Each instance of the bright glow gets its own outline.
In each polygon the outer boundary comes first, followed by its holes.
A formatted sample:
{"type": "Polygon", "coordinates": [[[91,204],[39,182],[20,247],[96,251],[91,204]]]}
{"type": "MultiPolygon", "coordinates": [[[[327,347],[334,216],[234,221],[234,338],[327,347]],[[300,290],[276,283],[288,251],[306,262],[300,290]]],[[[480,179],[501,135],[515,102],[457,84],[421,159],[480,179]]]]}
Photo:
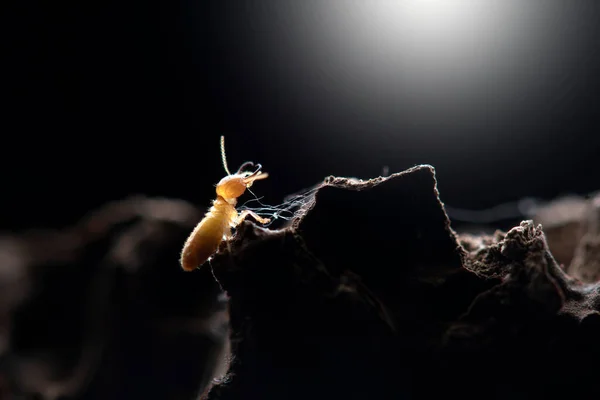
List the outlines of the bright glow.
{"type": "Polygon", "coordinates": [[[469,33],[483,28],[490,22],[490,18],[477,2],[469,1],[458,2],[454,1],[432,0],[406,0],[402,1],[386,1],[364,2],[361,6],[360,12],[380,27],[387,35],[387,39],[393,41],[402,38],[398,35],[408,34],[407,40],[415,40],[427,44],[447,41],[457,43],[463,40],[469,40],[469,33]]]}
{"type": "MultiPolygon", "coordinates": [[[[335,14],[331,11],[333,35],[339,40],[353,43],[354,50],[346,54],[347,66],[357,73],[356,79],[365,83],[365,87],[373,87],[373,82],[380,82],[381,94],[421,110],[438,113],[455,113],[459,108],[468,106],[472,113],[474,107],[481,106],[478,94],[483,94],[490,85],[507,85],[509,79],[520,78],[512,73],[510,64],[513,60],[525,57],[527,50],[532,47],[528,30],[532,27],[530,2],[515,0],[490,1],[470,0],[455,1],[431,0],[376,0],[348,3],[348,7],[335,14]]],[[[511,87],[504,86],[504,93],[511,87]]]]}
{"type": "MultiPolygon", "coordinates": [[[[560,71],[568,57],[567,38],[558,34],[568,17],[562,20],[564,11],[553,2],[530,0],[343,0],[313,1],[307,0],[293,10],[295,30],[279,48],[289,49],[294,58],[285,61],[294,67],[293,83],[298,85],[296,94],[307,93],[306,107],[315,107],[326,122],[332,121],[331,112],[338,109],[347,116],[379,121],[390,126],[395,126],[409,120],[413,127],[426,132],[454,133],[478,130],[492,119],[509,121],[511,116],[539,103],[553,88],[556,71],[560,71]],[[321,97],[315,99],[305,82],[326,87],[321,97]]],[[[349,132],[346,125],[327,127],[332,131],[349,132]]],[[[352,129],[360,129],[355,122],[352,129]]]]}

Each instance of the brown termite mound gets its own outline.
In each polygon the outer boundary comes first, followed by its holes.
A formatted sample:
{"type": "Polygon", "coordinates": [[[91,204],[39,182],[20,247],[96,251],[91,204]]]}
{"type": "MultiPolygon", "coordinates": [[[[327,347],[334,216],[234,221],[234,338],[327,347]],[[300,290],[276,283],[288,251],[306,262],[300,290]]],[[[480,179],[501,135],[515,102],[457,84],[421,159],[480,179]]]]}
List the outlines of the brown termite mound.
{"type": "MultiPolygon", "coordinates": [[[[227,249],[223,244],[211,263],[213,274],[229,298],[231,355],[227,376],[203,391],[202,398],[225,400],[244,399],[366,399],[417,399],[438,396],[469,398],[546,398],[549,394],[588,399],[600,394],[595,378],[600,372],[600,283],[581,281],[566,274],[551,254],[541,227],[528,220],[510,230],[490,236],[457,235],[452,229],[437,190],[434,169],[425,164],[387,177],[366,180],[329,177],[307,197],[305,204],[288,227],[280,230],[264,229],[247,220],[239,226],[227,249]]],[[[586,276],[594,276],[590,269],[598,268],[597,253],[576,258],[586,263],[586,276]]]]}
{"type": "Polygon", "coordinates": [[[180,200],[136,196],[102,206],[71,226],[18,233],[0,232],[0,398],[81,399],[319,399],[477,398],[512,399],[553,398],[600,399],[597,386],[600,334],[599,290],[600,197],[555,202],[513,228],[490,235],[463,235],[453,232],[437,191],[434,170],[429,166],[419,166],[398,174],[366,181],[331,177],[290,202],[302,206],[286,227],[275,231],[247,221],[238,226],[233,237],[222,244],[213,261],[192,272],[183,272],[177,263],[184,242],[206,211],[180,200]]]}

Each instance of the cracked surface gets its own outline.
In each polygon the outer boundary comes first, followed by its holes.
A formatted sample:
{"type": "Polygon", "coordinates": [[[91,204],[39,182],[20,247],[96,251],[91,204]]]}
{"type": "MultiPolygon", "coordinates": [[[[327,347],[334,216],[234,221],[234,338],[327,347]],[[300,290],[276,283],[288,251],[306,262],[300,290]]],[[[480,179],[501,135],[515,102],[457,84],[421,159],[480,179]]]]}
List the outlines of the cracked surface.
{"type": "Polygon", "coordinates": [[[262,398],[328,398],[335,395],[341,398],[427,398],[434,395],[457,395],[476,398],[485,393],[497,393],[497,399],[521,395],[534,399],[561,392],[572,397],[586,396],[597,387],[591,383],[594,369],[590,360],[600,355],[597,342],[600,284],[586,284],[564,272],[550,252],[541,226],[525,221],[513,229],[490,236],[459,236],[452,231],[436,188],[434,169],[429,166],[419,166],[404,172],[367,181],[328,177],[290,229],[275,232],[263,231],[248,221],[234,239],[232,253],[218,255],[213,262],[214,274],[231,297],[232,337],[237,337],[233,349],[238,361],[231,364],[232,381],[210,390],[209,399],[237,399],[250,395],[262,398]],[[549,382],[547,376],[563,365],[579,365],[549,382]],[[365,336],[363,313],[378,317],[370,322],[372,332],[365,336]],[[337,344],[349,337],[355,341],[341,348],[337,344]],[[323,359],[340,361],[320,368],[323,359]],[[545,379],[542,388],[535,379],[545,379]]]}

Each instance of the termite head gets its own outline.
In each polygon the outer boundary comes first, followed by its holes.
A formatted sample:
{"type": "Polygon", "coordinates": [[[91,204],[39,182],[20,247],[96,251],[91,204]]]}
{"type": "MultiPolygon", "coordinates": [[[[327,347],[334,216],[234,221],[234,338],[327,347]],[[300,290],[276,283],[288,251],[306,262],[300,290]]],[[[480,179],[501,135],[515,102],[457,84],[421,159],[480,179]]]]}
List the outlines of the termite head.
{"type": "Polygon", "coordinates": [[[238,173],[224,177],[217,185],[216,190],[217,195],[222,197],[227,200],[237,199],[239,197],[244,193],[247,188],[251,187],[254,181],[264,179],[268,177],[268,173],[261,172],[261,167],[259,163],[255,172],[242,172],[238,171],[238,173]]]}
{"type": "Polygon", "coordinates": [[[221,135],[221,153],[223,165],[225,170],[228,175],[217,184],[216,191],[217,195],[225,199],[229,203],[235,205],[236,199],[242,195],[245,191],[248,188],[252,185],[254,181],[264,179],[268,177],[268,174],[261,172],[262,165],[258,164],[255,172],[245,171],[243,170],[249,166],[254,166],[254,162],[247,162],[243,163],[235,174],[231,174],[228,168],[225,154],[224,137],[221,135]]]}

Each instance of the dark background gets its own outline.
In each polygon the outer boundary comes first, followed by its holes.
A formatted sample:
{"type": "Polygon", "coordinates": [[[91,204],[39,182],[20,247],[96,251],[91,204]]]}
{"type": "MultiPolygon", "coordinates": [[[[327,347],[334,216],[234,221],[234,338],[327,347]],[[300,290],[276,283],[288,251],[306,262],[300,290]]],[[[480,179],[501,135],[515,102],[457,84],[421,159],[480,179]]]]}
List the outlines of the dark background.
{"type": "MultiPolygon", "coordinates": [[[[424,162],[435,166],[442,200],[453,207],[478,210],[530,196],[546,201],[567,193],[583,194],[600,189],[600,114],[600,4],[596,0],[576,1],[467,0],[455,9],[440,0],[405,0],[401,8],[388,1],[313,0],[217,1],[123,1],[14,2],[1,17],[6,49],[3,55],[1,162],[3,180],[0,213],[0,236],[39,227],[66,228],[103,203],[136,194],[184,199],[200,207],[211,205],[215,183],[225,175],[220,161],[219,136],[225,135],[230,169],[249,159],[261,163],[270,176],[252,189],[268,203],[277,204],[287,195],[314,185],[328,175],[376,177],[387,167],[393,173],[424,162]]],[[[49,348],[64,362],[73,335],[83,335],[81,324],[93,280],[115,270],[116,279],[107,279],[112,308],[108,316],[120,322],[106,326],[118,340],[94,384],[122,394],[127,385],[157,396],[155,390],[182,387],[182,357],[199,368],[201,353],[176,336],[165,337],[146,328],[157,316],[196,315],[203,300],[214,296],[215,282],[198,274],[182,274],[173,255],[181,249],[179,240],[161,247],[148,238],[140,252],[149,263],[136,274],[104,267],[102,254],[137,230],[125,230],[109,234],[97,247],[91,245],[72,265],[30,270],[37,292],[20,310],[21,319],[15,323],[16,353],[43,357],[49,348]]],[[[55,245],[58,256],[62,247],[44,236],[35,254],[55,245]]],[[[190,369],[187,382],[196,388],[198,372],[190,369]]],[[[13,291],[25,280],[0,282],[13,291]]],[[[102,313],[91,314],[103,326],[102,313]]],[[[0,292],[10,299],[10,289],[0,292]]]]}
{"type": "MultiPolygon", "coordinates": [[[[230,169],[249,159],[260,163],[272,176],[254,187],[271,204],[332,174],[365,178],[381,175],[384,165],[393,173],[424,162],[435,166],[442,200],[453,207],[480,209],[528,196],[550,199],[564,193],[586,193],[599,188],[600,108],[600,4],[594,1],[532,2],[527,10],[509,1],[513,18],[528,30],[500,24],[490,42],[472,48],[472,59],[452,64],[460,79],[470,79],[467,64],[485,60],[484,67],[474,67],[471,98],[467,87],[430,78],[452,71],[443,65],[424,77],[423,85],[407,86],[418,73],[439,64],[433,44],[412,46],[428,50],[422,60],[392,43],[390,48],[377,47],[386,30],[380,29],[375,16],[366,15],[368,24],[360,23],[361,10],[347,15],[351,3],[317,1],[171,1],[124,1],[116,2],[18,2],[5,17],[5,38],[10,48],[5,56],[2,151],[4,178],[0,216],[2,230],[20,231],[34,226],[64,227],[104,202],[137,193],[186,199],[203,207],[214,197],[214,184],[224,176],[219,153],[219,135],[225,135],[230,169]],[[506,52],[476,53],[502,40],[506,52]],[[518,52],[511,47],[526,43],[518,52]],[[393,67],[380,69],[388,61],[393,67]]],[[[438,43],[440,49],[453,61],[450,44],[438,43]]],[[[455,41],[478,40],[476,30],[455,41]]],[[[464,26],[474,22],[471,14],[464,26]]]]}

